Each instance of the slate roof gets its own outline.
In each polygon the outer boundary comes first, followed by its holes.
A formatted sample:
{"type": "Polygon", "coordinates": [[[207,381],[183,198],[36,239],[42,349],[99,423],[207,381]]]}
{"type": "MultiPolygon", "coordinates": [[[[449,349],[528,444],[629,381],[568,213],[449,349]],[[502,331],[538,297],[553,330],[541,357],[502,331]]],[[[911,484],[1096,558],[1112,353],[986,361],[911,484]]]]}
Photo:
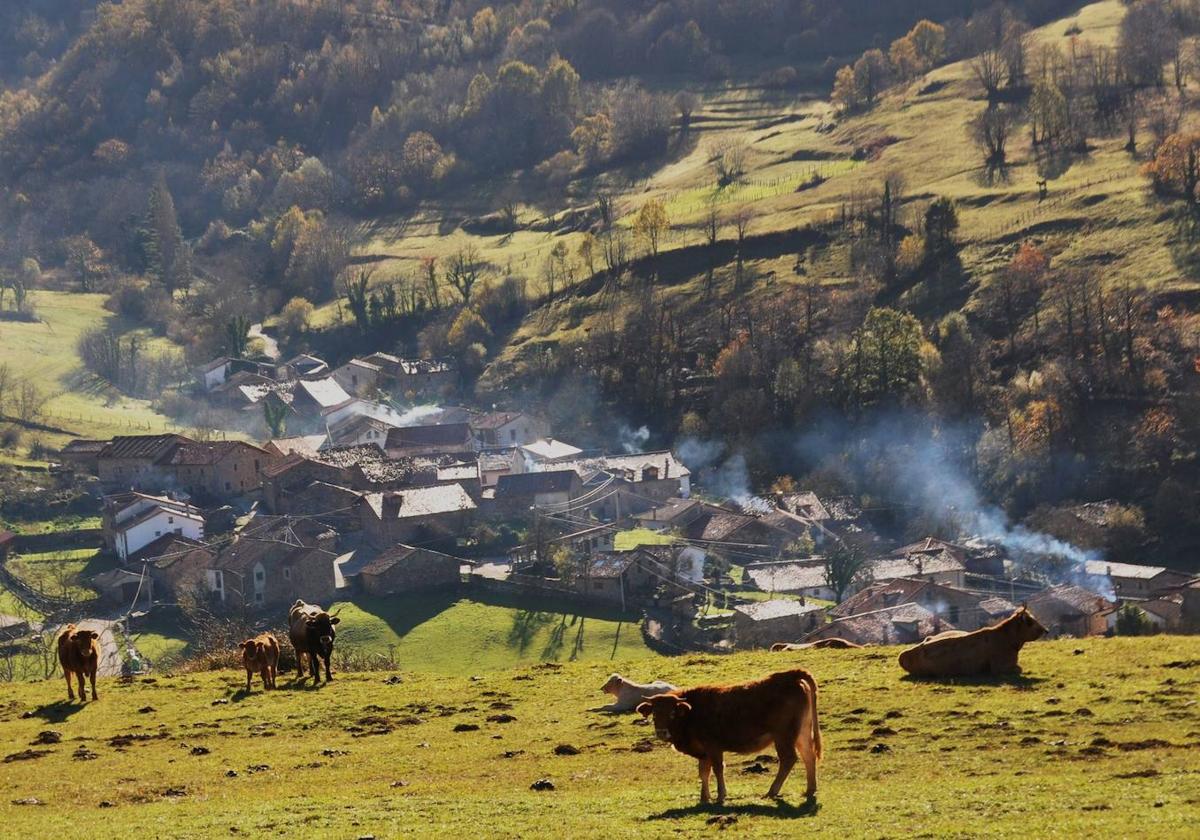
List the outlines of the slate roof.
{"type": "Polygon", "coordinates": [[[446,446],[451,447],[469,444],[471,437],[470,425],[463,423],[447,423],[449,424],[412,426],[389,429],[386,441],[387,448],[428,447],[446,446]]]}
{"type": "Polygon", "coordinates": [[[212,555],[212,551],[199,541],[170,532],[157,538],[126,558],[128,563],[147,562],[157,568],[163,569],[168,568],[178,560],[194,551],[198,551],[212,555]]]}
{"type": "Polygon", "coordinates": [[[498,478],[496,492],[497,499],[547,493],[568,492],[579,478],[573,470],[561,469],[555,470],[527,473],[503,475],[498,478]]]}
{"type": "Polygon", "coordinates": [[[93,454],[102,451],[109,442],[104,440],[80,439],[73,439],[60,449],[60,454],[93,454]]]}
{"type": "Polygon", "coordinates": [[[477,417],[472,420],[470,424],[472,428],[479,429],[496,429],[516,420],[523,416],[523,412],[510,412],[503,411],[499,412],[491,412],[477,417]]]}
{"type": "Polygon", "coordinates": [[[587,563],[585,574],[587,578],[604,579],[614,579],[619,577],[635,563],[635,552],[601,552],[593,555],[587,563]]]}
{"type": "Polygon", "coordinates": [[[692,522],[685,529],[686,536],[690,539],[706,541],[726,541],[740,529],[755,522],[755,517],[740,514],[728,513],[712,513],[707,515],[703,515],[692,522]]]}
{"type": "Polygon", "coordinates": [[[1028,600],[1029,607],[1033,609],[1038,605],[1056,601],[1072,608],[1081,615],[1087,616],[1102,612],[1112,607],[1112,603],[1099,594],[1072,584],[1063,584],[1055,586],[1031,596],[1028,600]]]}
{"type": "Polygon", "coordinates": [[[814,521],[822,521],[830,518],[830,514],[814,492],[802,492],[801,493],[787,494],[781,497],[780,506],[785,510],[814,521]]]}
{"type": "Polygon", "coordinates": [[[267,444],[271,444],[285,456],[295,453],[312,457],[316,456],[327,438],[324,434],[309,435],[270,439],[267,444]]]}
{"type": "Polygon", "coordinates": [[[932,574],[965,571],[965,565],[951,553],[944,550],[932,555],[921,554],[912,554],[902,557],[886,557],[877,559],[868,565],[875,580],[888,580],[898,578],[906,578],[932,574]]]}

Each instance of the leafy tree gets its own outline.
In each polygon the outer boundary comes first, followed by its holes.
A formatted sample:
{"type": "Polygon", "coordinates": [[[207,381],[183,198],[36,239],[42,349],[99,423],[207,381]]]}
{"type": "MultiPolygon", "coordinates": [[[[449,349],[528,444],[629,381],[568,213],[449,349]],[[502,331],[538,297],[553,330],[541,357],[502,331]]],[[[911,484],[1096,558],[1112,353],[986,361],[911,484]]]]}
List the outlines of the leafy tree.
{"type": "Polygon", "coordinates": [[[1200,183],[1200,133],[1178,132],[1168,136],[1155,153],[1154,159],[1144,167],[1144,171],[1151,177],[1155,190],[1164,194],[1181,196],[1190,204],[1197,203],[1197,187],[1200,183]]]}
{"type": "Polygon", "coordinates": [[[279,318],[280,324],[284,331],[290,338],[294,338],[308,330],[314,307],[312,303],[302,297],[292,297],[281,310],[279,318]]]}
{"type": "Polygon", "coordinates": [[[367,292],[370,281],[371,273],[370,269],[361,269],[354,274],[345,278],[344,283],[344,292],[348,306],[361,332],[365,332],[371,327],[367,292]]]}
{"type": "Polygon", "coordinates": [[[1116,634],[1120,636],[1135,636],[1148,635],[1153,632],[1153,626],[1142,610],[1133,605],[1127,603],[1120,608],[1117,614],[1115,629],[1116,634]]]}
{"type": "Polygon", "coordinates": [[[956,246],[954,236],[959,224],[957,212],[952,201],[945,197],[938,197],[927,207],[924,218],[926,253],[935,258],[939,258],[954,251],[956,246]]]}
{"type": "Polygon", "coordinates": [[[922,356],[923,338],[921,324],[912,314],[891,309],[875,307],[868,312],[860,328],[856,331],[853,341],[855,388],[860,398],[861,405],[901,396],[918,383],[923,369],[922,356]]]}
{"type": "Polygon", "coordinates": [[[278,438],[283,436],[285,432],[287,415],[289,410],[287,405],[281,401],[267,397],[263,402],[264,419],[273,438],[278,438]]]}
{"type": "Polygon", "coordinates": [[[662,236],[669,230],[670,221],[663,203],[657,199],[650,199],[642,205],[634,219],[633,228],[636,236],[645,242],[649,254],[653,257],[657,257],[662,236]]]}
{"type": "Polygon", "coordinates": [[[865,52],[855,63],[853,67],[854,82],[860,99],[868,107],[874,104],[879,94],[886,88],[890,78],[890,69],[887,59],[881,50],[873,49],[865,52]]]}
{"type": "Polygon", "coordinates": [[[68,237],[64,243],[67,268],[79,284],[81,292],[92,292],[107,273],[102,251],[89,237],[82,235],[68,237]]]}

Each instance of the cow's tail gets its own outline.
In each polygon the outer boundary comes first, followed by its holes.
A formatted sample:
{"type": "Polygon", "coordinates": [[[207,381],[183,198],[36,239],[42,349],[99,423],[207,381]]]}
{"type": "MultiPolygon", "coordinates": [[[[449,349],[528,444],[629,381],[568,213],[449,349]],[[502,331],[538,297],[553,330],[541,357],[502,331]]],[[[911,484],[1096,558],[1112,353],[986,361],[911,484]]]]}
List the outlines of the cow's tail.
{"type": "Polygon", "coordinates": [[[816,758],[820,760],[823,755],[822,739],[819,722],[818,711],[818,689],[816,681],[812,674],[804,670],[799,670],[797,675],[803,690],[809,699],[810,713],[808,721],[810,728],[810,734],[816,758]]]}

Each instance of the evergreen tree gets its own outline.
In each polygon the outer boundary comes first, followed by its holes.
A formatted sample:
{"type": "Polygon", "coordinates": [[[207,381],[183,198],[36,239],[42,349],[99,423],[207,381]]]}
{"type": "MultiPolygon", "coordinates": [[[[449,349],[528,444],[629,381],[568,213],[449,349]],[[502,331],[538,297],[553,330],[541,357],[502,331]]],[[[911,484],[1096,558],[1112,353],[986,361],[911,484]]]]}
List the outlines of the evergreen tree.
{"type": "Polygon", "coordinates": [[[173,199],[166,182],[164,173],[160,172],[149,194],[146,228],[146,246],[149,272],[163,287],[168,294],[173,294],[176,289],[188,290],[191,278],[191,256],[189,248],[183,239],[173,199]]]}

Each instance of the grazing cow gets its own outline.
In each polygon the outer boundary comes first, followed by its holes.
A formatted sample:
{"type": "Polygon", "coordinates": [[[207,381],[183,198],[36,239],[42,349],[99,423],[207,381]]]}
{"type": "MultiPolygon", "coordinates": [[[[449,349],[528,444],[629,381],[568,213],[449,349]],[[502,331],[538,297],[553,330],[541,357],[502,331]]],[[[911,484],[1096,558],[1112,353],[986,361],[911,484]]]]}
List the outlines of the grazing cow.
{"type": "Polygon", "coordinates": [[[340,618],[332,616],[318,605],[307,604],[298,599],[289,611],[289,635],[296,652],[298,676],[304,678],[304,654],[308,655],[314,682],[320,682],[320,671],[318,657],[324,662],[326,681],[332,680],[330,661],[336,632],[333,626],[340,622],[340,618]]]}
{"type": "Polygon", "coordinates": [[[865,646],[841,638],[831,637],[810,642],[802,643],[778,643],[771,645],[770,652],[800,651],[804,650],[829,648],[838,649],[860,649],[865,646]]]}
{"type": "Polygon", "coordinates": [[[242,650],[242,660],[246,673],[246,691],[250,693],[253,674],[257,673],[261,675],[264,690],[275,689],[275,685],[280,648],[277,638],[270,632],[264,632],[253,638],[242,642],[239,646],[242,650]]]}
{"type": "Polygon", "coordinates": [[[902,652],[899,657],[900,666],[912,675],[926,677],[963,676],[1015,673],[1019,672],[1018,656],[1022,646],[1043,636],[1047,630],[1023,607],[995,625],[967,633],[960,631],[948,631],[926,639],[921,643],[902,652]]]}
{"type": "Polygon", "coordinates": [[[779,770],[766,796],[776,797],[797,760],[797,751],[804,762],[807,778],[806,797],[814,798],[817,786],[816,766],[823,753],[817,710],[817,683],[808,671],[796,669],[773,674],[762,680],[734,686],[705,686],[655,695],[636,708],[644,716],[653,715],[656,732],[661,739],[669,741],[675,750],[698,759],[702,804],[710,801],[709,774],[715,772],[718,786],[717,803],[722,803],[726,795],[723,753],[756,753],[774,743],[779,759],[779,770]]]}
{"type": "Polygon", "coordinates": [[[639,684],[628,680],[618,674],[613,673],[601,689],[605,693],[612,694],[616,701],[608,705],[601,707],[599,711],[618,713],[632,711],[636,708],[638,704],[652,696],[676,690],[675,686],[663,681],[656,681],[646,684],[639,684]]]}
{"type": "Polygon", "coordinates": [[[100,655],[98,640],[101,634],[90,630],[79,629],[73,624],[68,624],[59,633],[57,639],[58,656],[67,684],[69,700],[75,699],[72,683],[73,676],[77,677],[79,690],[80,700],[86,701],[85,676],[90,679],[93,700],[99,699],[96,690],[96,678],[100,655]]]}

